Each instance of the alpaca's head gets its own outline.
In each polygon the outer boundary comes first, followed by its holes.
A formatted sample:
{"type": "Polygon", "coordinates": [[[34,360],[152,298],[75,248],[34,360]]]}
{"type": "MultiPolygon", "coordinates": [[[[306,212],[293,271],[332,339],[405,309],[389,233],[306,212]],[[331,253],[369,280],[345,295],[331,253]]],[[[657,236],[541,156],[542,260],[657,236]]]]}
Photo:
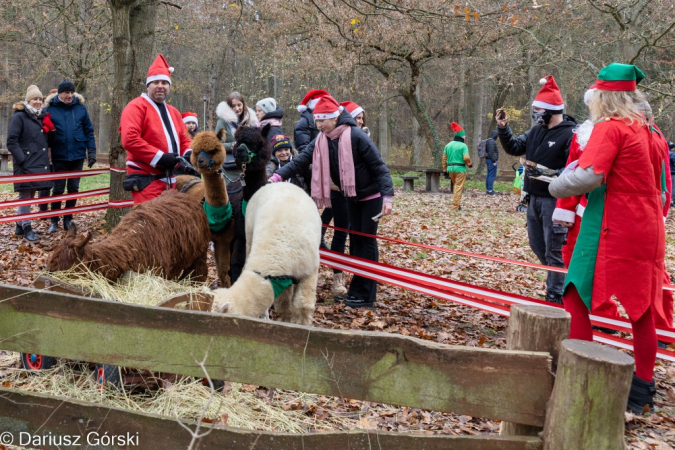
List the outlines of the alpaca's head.
{"type": "Polygon", "coordinates": [[[264,170],[270,159],[271,153],[271,146],[268,139],[270,128],[269,124],[260,129],[256,127],[239,127],[235,133],[234,154],[238,168],[242,168],[243,164],[246,164],[247,169],[256,170],[264,170]]]}
{"type": "Polygon", "coordinates": [[[76,225],[72,223],[67,233],[66,237],[54,250],[51,254],[47,262],[47,267],[49,271],[64,271],[69,269],[85,259],[87,245],[91,238],[90,231],[83,235],[78,235],[76,225]]]}
{"type": "Polygon", "coordinates": [[[196,134],[192,141],[192,152],[190,160],[191,164],[202,174],[216,172],[222,167],[226,157],[226,151],[221,141],[226,130],[222,129],[217,134],[210,131],[206,131],[196,134]]]}

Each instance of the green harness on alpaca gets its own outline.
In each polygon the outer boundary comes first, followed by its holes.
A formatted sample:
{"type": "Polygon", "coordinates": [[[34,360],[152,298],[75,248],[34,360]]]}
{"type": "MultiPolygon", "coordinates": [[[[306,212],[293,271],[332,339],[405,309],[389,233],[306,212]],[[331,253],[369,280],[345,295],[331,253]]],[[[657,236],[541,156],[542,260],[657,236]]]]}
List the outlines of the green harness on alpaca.
{"type": "Polygon", "coordinates": [[[253,271],[257,274],[261,276],[266,280],[270,281],[273,288],[275,298],[280,295],[290,287],[295,284],[299,284],[299,280],[295,277],[287,275],[275,276],[271,276],[269,275],[265,276],[257,271],[253,271]]]}
{"type": "Polygon", "coordinates": [[[203,207],[206,214],[211,232],[217,233],[225,228],[229,223],[232,217],[232,209],[231,202],[223,206],[211,206],[205,200],[203,203],[203,207]]]}

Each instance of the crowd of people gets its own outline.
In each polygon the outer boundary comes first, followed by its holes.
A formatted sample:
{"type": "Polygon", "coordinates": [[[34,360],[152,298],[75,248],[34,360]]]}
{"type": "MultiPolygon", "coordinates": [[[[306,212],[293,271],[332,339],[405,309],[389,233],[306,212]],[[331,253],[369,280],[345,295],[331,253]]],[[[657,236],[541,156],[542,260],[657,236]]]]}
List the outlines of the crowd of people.
{"type": "MultiPolygon", "coordinates": [[[[503,108],[495,112],[497,127],[481,145],[487,163],[486,194],[493,196],[499,141],[505,153],[523,158],[527,207],[526,219],[529,245],[543,265],[568,269],[568,274],[550,271],[546,280],[546,301],[562,304],[572,317],[571,338],[593,340],[589,312],[619,318],[616,299],[627,313],[633,328],[636,366],[628,407],[638,413],[653,405],[654,388],[653,373],[657,349],[656,326],[672,327],[673,297],[661,289],[670,280],[665,269],[665,241],[664,220],[671,205],[671,194],[675,173],[675,152],[654,122],[649,102],[637,87],[645,76],[636,66],[615,63],[603,68],[584,98],[591,118],[582,124],[564,113],[564,99],[552,75],[540,80],[543,85],[531,104],[534,126],[516,138],[503,108]]],[[[292,140],[283,127],[284,111],[274,98],[263,98],[250,108],[241,92],[232,92],[216,109],[216,131],[225,130],[223,143],[229,154],[223,170],[226,179],[236,171],[231,153],[236,146],[235,132],[241,127],[271,127],[268,136],[272,157],[267,167],[268,183],[289,182],[303,188],[321,210],[324,226],[334,220],[335,230],[330,249],[344,253],[348,235],[351,255],[378,262],[377,230],[379,218],[392,213],[393,185],[390,173],[367,129],[364,109],[352,101],[339,102],[323,89],[309,90],[298,107],[301,117],[294,127],[292,140]]],[[[122,143],[127,152],[127,176],[124,184],[136,204],[155,198],[174,184],[174,173],[180,158],[189,158],[191,141],[199,126],[196,113],[182,113],[166,102],[171,89],[171,68],[160,54],[148,71],[146,91],[123,109],[120,127],[122,143]]],[[[15,175],[80,170],[86,162],[90,168],[97,160],[93,129],[82,97],[76,94],[72,81],[64,80],[45,101],[37,86],[29,86],[24,101],[17,103],[10,123],[7,146],[13,157],[15,175]]],[[[449,126],[454,139],[444,148],[442,163],[453,190],[452,210],[460,210],[467,169],[473,166],[463,128],[453,121],[449,126]]],[[[377,282],[355,274],[349,284],[340,270],[333,271],[333,293],[349,307],[373,306],[377,298],[377,282]]],[[[79,178],[54,183],[35,181],[14,184],[21,200],[79,191],[79,178]]],[[[28,220],[18,221],[15,233],[32,242],[38,240],[28,220]]],[[[59,216],[53,217],[49,233],[59,229],[59,216]]],[[[63,227],[68,230],[73,216],[64,214],[63,227]]],[[[51,211],[59,211],[61,202],[52,202],[51,211]]],[[[74,207],[76,200],[67,200],[66,207],[74,207]]],[[[19,215],[30,210],[26,206],[19,208],[19,215]]]]}

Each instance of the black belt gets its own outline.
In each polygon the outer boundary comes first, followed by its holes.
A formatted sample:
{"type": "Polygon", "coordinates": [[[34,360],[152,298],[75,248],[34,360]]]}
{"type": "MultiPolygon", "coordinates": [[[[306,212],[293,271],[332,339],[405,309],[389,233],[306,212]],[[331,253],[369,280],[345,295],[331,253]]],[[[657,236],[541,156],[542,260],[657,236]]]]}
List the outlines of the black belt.
{"type": "Polygon", "coordinates": [[[459,166],[464,167],[467,165],[465,164],[448,164],[446,165],[450,167],[451,166],[455,167],[453,166],[459,166]]]}

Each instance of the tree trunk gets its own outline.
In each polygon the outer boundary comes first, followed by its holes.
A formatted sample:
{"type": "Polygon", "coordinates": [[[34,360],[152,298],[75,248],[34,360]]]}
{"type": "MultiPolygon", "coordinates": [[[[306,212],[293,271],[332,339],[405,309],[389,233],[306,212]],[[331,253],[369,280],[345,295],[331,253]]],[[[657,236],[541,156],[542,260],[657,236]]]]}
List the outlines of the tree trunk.
{"type": "MultiPolygon", "coordinates": [[[[510,313],[507,337],[507,350],[513,350],[534,351],[550,353],[552,358],[552,369],[555,373],[558,359],[560,342],[569,337],[570,325],[570,316],[564,310],[550,307],[533,305],[512,305],[510,313]]],[[[537,436],[542,428],[522,424],[503,422],[500,434],[513,436],[522,435],[537,436]]]]}
{"type": "MultiPolygon", "coordinates": [[[[114,74],[115,82],[112,93],[110,128],[111,143],[110,148],[110,165],[125,169],[126,161],[126,152],[121,143],[121,136],[118,130],[122,111],[129,101],[145,90],[145,82],[147,70],[154,58],[154,39],[156,15],[159,4],[159,0],[107,0],[110,8],[113,32],[114,74]]],[[[130,199],[130,195],[122,189],[125,173],[111,171],[110,182],[110,200],[130,199]]],[[[130,208],[108,208],[106,216],[106,227],[113,228],[130,208]]]]}
{"type": "Polygon", "coordinates": [[[615,349],[593,342],[577,340],[564,340],[561,345],[555,384],[551,399],[548,404],[543,437],[545,450],[582,449],[606,450],[625,449],[624,432],[625,420],[624,416],[633,373],[633,358],[615,349]]]}
{"type": "Polygon", "coordinates": [[[379,118],[378,119],[378,148],[383,159],[386,163],[388,162],[390,146],[390,137],[388,123],[388,112],[387,101],[386,99],[381,102],[379,118]]]}
{"type": "MultiPolygon", "coordinates": [[[[414,166],[418,166],[421,164],[421,160],[424,147],[425,149],[426,140],[424,136],[421,132],[418,120],[413,116],[412,129],[412,133],[413,155],[411,163],[414,166]]],[[[422,102],[420,93],[421,89],[422,80],[420,77],[420,82],[417,84],[415,92],[416,102],[420,103],[422,102]]]]}

